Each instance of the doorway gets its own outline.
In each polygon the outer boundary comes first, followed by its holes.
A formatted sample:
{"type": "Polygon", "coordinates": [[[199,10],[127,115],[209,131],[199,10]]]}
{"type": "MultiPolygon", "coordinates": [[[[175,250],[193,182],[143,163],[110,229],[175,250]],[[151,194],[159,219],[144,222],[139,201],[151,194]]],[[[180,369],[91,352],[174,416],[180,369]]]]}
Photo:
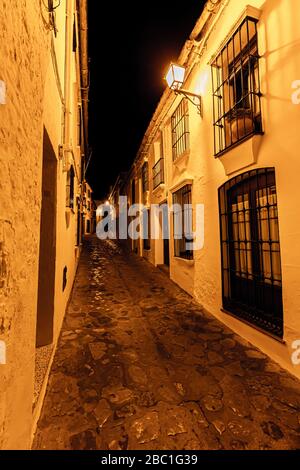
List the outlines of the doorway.
{"type": "Polygon", "coordinates": [[[53,340],[54,306],[55,292],[55,270],[56,248],[56,204],[57,182],[57,163],[56,156],[46,129],[44,127],[43,144],[42,193],[41,215],[40,224],[40,238],[39,261],[38,295],[37,312],[36,345],[38,347],[45,346],[51,344],[53,340]]]}
{"type": "Polygon", "coordinates": [[[169,212],[167,202],[164,202],[164,203],[160,205],[160,220],[161,232],[163,247],[163,265],[169,268],[170,264],[169,245],[169,238],[170,234],[169,227],[169,212]]]}

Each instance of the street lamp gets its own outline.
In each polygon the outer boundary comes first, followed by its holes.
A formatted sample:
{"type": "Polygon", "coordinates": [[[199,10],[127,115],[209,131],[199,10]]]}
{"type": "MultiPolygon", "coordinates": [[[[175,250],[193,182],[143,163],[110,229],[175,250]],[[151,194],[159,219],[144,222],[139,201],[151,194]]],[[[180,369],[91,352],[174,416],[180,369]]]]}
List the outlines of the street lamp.
{"type": "Polygon", "coordinates": [[[196,106],[200,115],[202,110],[201,101],[201,96],[186,90],[182,88],[185,78],[185,74],[186,70],[185,67],[172,63],[171,64],[165,78],[170,89],[174,91],[176,94],[180,94],[186,97],[190,102],[196,106]]]}

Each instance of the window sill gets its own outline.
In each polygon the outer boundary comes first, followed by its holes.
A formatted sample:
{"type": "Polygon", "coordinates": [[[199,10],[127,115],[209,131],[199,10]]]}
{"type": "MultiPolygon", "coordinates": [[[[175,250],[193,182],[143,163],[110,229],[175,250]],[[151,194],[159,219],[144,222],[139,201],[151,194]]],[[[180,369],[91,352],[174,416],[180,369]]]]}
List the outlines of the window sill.
{"type": "Polygon", "coordinates": [[[165,183],[160,183],[159,185],[155,187],[152,191],[153,194],[159,193],[160,191],[164,191],[166,186],[165,183]]]}
{"type": "Polygon", "coordinates": [[[150,192],[151,191],[147,190],[143,192],[143,201],[144,205],[148,207],[149,205],[149,198],[150,192]]]}
{"type": "Polygon", "coordinates": [[[224,150],[214,157],[218,158],[223,165],[227,176],[233,173],[241,170],[256,163],[258,159],[258,156],[264,133],[260,131],[260,133],[251,134],[242,139],[234,144],[230,147],[224,150]]]}
{"type": "Polygon", "coordinates": [[[173,259],[179,262],[183,262],[182,263],[187,265],[188,266],[193,267],[195,263],[195,260],[193,259],[188,259],[177,256],[174,256],[173,259]]]}
{"type": "Polygon", "coordinates": [[[222,307],[220,310],[225,314],[232,317],[242,323],[245,324],[250,327],[265,335],[282,344],[286,344],[286,341],[278,336],[277,336],[266,330],[265,330],[257,325],[248,321],[247,320],[240,317],[236,314],[222,307]]]}
{"type": "Polygon", "coordinates": [[[186,167],[189,159],[190,154],[190,150],[187,150],[184,152],[174,160],[173,161],[173,165],[178,169],[183,168],[181,167],[186,167]]]}
{"type": "Polygon", "coordinates": [[[241,145],[245,142],[251,139],[256,136],[263,136],[264,134],[264,132],[262,131],[260,132],[253,132],[250,134],[242,138],[236,142],[226,148],[218,153],[214,155],[216,159],[218,158],[222,158],[223,156],[237,147],[241,145]]]}
{"type": "Polygon", "coordinates": [[[73,208],[67,207],[66,208],[66,213],[73,214],[75,215],[75,210],[73,208]]]}

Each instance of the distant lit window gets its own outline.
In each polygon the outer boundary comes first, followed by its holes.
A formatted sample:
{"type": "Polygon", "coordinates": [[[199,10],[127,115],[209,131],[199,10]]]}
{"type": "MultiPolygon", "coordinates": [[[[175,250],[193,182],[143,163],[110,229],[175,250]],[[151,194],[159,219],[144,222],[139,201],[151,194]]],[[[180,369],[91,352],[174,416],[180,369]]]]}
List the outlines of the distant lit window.
{"type": "Polygon", "coordinates": [[[259,63],[257,33],[257,20],[247,17],[212,63],[213,101],[215,156],[253,134],[262,132],[261,107],[260,98],[259,63]]]}
{"type": "Polygon", "coordinates": [[[188,99],[183,99],[180,104],[177,108],[172,116],[171,120],[172,138],[172,148],[173,162],[181,155],[188,150],[190,145],[189,125],[188,99]]]}
{"type": "Polygon", "coordinates": [[[152,169],[153,179],[153,189],[157,188],[160,185],[164,183],[164,158],[159,159],[152,169]]]}
{"type": "Polygon", "coordinates": [[[142,187],[143,193],[144,193],[149,190],[149,177],[148,162],[145,162],[142,167],[142,187]]]}
{"type": "Polygon", "coordinates": [[[136,200],[135,182],[135,181],[133,178],[131,185],[131,192],[132,204],[135,204],[136,200]]]}
{"type": "Polygon", "coordinates": [[[87,222],[86,229],[87,233],[91,233],[91,225],[90,220],[87,220],[87,222]]]}

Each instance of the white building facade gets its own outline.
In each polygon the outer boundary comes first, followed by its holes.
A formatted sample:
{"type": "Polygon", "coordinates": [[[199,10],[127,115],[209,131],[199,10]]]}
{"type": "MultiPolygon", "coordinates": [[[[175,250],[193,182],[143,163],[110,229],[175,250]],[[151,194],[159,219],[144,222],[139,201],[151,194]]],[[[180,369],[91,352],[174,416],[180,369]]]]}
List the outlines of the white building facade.
{"type": "MultiPolygon", "coordinates": [[[[183,89],[201,96],[201,113],[188,98],[169,89],[165,91],[151,121],[123,188],[123,193],[128,195],[129,203],[166,204],[170,207],[173,203],[192,204],[193,208],[188,221],[195,231],[196,204],[204,204],[204,248],[193,252],[186,249],[185,240],[178,241],[174,232],[174,214],[169,211],[168,226],[171,240],[157,239],[130,241],[132,249],[155,265],[168,266],[170,278],[190,294],[209,312],[300,378],[300,366],[292,360],[296,340],[300,340],[300,254],[298,193],[300,168],[298,144],[300,108],[297,104],[297,82],[300,78],[299,31],[300,10],[297,0],[251,0],[250,6],[246,0],[221,0],[216,2],[208,1],[177,62],[187,70],[183,89]]],[[[160,219],[160,234],[164,230],[160,219]]]]}

